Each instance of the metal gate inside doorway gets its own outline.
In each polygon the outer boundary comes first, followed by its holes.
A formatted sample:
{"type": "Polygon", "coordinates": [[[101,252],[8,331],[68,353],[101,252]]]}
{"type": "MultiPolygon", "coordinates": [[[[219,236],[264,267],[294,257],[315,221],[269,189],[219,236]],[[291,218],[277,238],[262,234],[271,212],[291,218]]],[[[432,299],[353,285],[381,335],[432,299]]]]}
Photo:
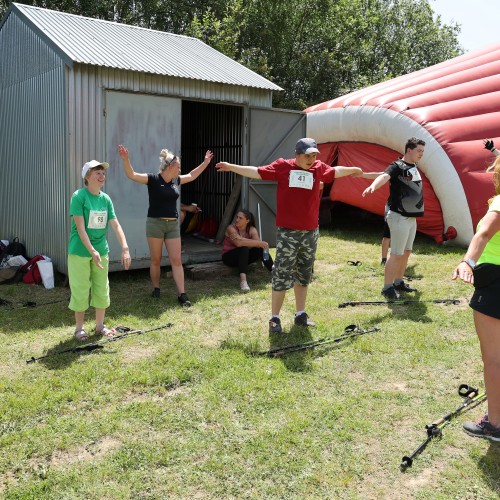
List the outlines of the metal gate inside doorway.
{"type": "Polygon", "coordinates": [[[230,173],[218,174],[213,165],[220,161],[241,164],[243,159],[243,107],[210,103],[189,101],[182,101],[181,141],[182,173],[186,174],[201,163],[207,150],[213,151],[214,158],[210,166],[194,181],[183,186],[181,192],[181,197],[184,204],[196,203],[201,209],[200,222],[212,218],[219,224],[223,215],[235,181],[235,174],[230,173]]]}

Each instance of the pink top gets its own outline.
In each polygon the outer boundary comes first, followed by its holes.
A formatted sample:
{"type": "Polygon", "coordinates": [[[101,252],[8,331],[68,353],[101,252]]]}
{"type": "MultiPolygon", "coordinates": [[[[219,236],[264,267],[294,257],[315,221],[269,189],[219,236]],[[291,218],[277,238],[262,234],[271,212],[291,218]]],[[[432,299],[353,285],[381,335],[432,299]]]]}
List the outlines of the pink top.
{"type": "MultiPolygon", "coordinates": [[[[231,239],[231,238],[226,235],[223,242],[222,251],[222,255],[228,252],[237,248],[238,248],[231,239]]],[[[251,239],[250,235],[248,231],[245,231],[245,233],[242,237],[249,239],[251,239]]],[[[231,225],[237,229],[235,230],[238,230],[235,224],[231,225]]]]}

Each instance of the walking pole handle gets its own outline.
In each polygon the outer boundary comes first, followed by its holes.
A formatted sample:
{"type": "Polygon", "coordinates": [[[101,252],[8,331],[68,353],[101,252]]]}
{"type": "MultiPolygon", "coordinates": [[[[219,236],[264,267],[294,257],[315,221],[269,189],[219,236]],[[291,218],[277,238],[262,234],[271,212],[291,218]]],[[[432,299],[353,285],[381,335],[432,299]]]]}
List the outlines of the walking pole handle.
{"type": "Polygon", "coordinates": [[[458,392],[461,397],[474,397],[478,395],[479,391],[479,389],[468,385],[466,384],[461,384],[459,387],[458,392]]]}

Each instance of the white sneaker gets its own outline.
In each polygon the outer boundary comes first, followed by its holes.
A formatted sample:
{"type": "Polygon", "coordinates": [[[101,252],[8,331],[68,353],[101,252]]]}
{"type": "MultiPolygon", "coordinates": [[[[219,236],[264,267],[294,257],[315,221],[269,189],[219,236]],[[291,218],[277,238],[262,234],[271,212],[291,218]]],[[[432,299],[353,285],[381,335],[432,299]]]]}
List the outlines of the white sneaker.
{"type": "Polygon", "coordinates": [[[250,288],[247,282],[248,281],[241,281],[240,284],[240,288],[243,292],[247,292],[250,291],[250,288]]]}

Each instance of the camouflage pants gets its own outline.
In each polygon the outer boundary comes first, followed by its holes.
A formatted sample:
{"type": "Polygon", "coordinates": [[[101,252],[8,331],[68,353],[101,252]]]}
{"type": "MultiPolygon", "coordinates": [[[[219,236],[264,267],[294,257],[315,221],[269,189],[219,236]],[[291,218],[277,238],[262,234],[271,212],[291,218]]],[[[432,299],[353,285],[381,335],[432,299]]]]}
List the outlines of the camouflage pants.
{"type": "Polygon", "coordinates": [[[272,289],[275,291],[284,291],[292,288],[295,283],[306,286],[311,282],[313,267],[319,234],[318,228],[311,230],[296,230],[277,227],[277,234],[276,255],[272,277],[272,289]]]}

